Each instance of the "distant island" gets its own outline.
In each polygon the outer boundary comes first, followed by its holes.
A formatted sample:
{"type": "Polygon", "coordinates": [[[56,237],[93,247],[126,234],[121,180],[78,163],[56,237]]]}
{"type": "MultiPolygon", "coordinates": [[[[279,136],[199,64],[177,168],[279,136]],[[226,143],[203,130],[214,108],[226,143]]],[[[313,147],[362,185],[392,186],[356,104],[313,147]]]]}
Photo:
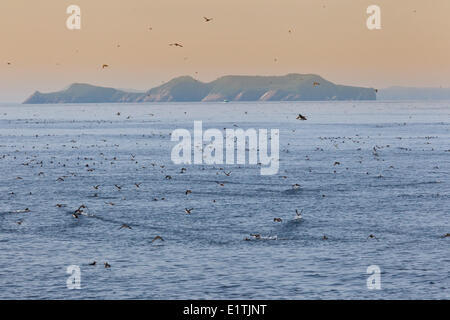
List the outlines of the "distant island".
{"type": "Polygon", "coordinates": [[[450,100],[450,88],[442,88],[420,87],[405,87],[395,86],[384,89],[379,90],[377,97],[378,100],[450,100]]]}
{"type": "Polygon", "coordinates": [[[372,88],[338,85],[326,80],[318,75],[310,74],[289,74],[284,76],[224,76],[208,83],[201,82],[189,76],[177,77],[162,85],[144,92],[133,92],[79,83],[72,84],[66,90],[50,93],[42,93],[37,91],[28,98],[24,104],[78,103],[114,103],[159,102],[242,101],[319,101],[342,100],[376,100],[376,90],[372,88]]]}

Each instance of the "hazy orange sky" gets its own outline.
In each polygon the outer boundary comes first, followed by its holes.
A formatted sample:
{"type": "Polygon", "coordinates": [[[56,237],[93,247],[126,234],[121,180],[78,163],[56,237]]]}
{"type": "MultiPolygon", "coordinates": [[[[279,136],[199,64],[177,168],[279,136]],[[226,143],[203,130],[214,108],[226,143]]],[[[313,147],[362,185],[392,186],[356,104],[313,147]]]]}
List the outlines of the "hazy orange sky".
{"type": "Polygon", "coordinates": [[[84,82],[118,88],[148,89],[179,75],[190,75],[202,81],[209,81],[226,74],[279,75],[290,73],[316,73],[335,83],[382,88],[393,85],[450,87],[450,0],[169,0],[0,0],[0,101],[22,101],[36,90],[44,92],[59,90],[73,82],[84,82]],[[366,8],[373,4],[380,5],[382,29],[370,31],[366,26],[366,8]],[[81,30],[68,30],[66,9],[71,3],[81,7],[81,30]],[[184,48],[168,46],[174,42],[182,43],[184,48]],[[212,21],[205,23],[203,16],[212,17],[212,21]],[[107,63],[110,67],[102,70],[101,65],[107,63]]]}

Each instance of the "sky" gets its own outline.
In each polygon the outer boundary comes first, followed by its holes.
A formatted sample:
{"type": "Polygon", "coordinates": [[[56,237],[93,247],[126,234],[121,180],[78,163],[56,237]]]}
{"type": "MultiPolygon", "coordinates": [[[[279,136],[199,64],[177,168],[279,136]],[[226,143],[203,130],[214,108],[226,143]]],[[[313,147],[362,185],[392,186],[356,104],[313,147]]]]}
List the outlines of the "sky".
{"type": "Polygon", "coordinates": [[[117,88],[147,90],[180,75],[190,75],[199,80],[207,82],[224,75],[283,75],[289,73],[313,73],[340,84],[380,88],[396,85],[407,86],[450,87],[450,0],[445,0],[167,0],[0,0],[0,102],[21,102],[36,90],[43,92],[58,91],[76,81],[117,88]],[[66,10],[69,5],[78,5],[81,10],[81,30],[69,30],[66,26],[67,15],[66,10]],[[378,5],[381,9],[381,30],[369,30],[365,24],[369,15],[365,12],[369,5],[378,5]],[[181,43],[183,47],[168,46],[174,42],[181,43]],[[213,18],[206,23],[204,17],[213,18]]]}

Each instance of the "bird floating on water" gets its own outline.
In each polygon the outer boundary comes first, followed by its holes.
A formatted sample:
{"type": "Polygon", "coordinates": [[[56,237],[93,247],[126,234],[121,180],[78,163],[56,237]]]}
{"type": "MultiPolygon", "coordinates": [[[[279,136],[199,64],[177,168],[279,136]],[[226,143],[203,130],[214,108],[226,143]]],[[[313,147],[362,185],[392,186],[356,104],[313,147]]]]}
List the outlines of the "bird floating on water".
{"type": "Polygon", "coordinates": [[[366,238],[370,239],[368,238],[372,239],[376,239],[378,242],[378,239],[375,235],[371,234],[366,238]]]}
{"type": "Polygon", "coordinates": [[[30,212],[30,209],[28,208],[26,208],[22,210],[16,210],[15,213],[25,213],[30,212]]]}

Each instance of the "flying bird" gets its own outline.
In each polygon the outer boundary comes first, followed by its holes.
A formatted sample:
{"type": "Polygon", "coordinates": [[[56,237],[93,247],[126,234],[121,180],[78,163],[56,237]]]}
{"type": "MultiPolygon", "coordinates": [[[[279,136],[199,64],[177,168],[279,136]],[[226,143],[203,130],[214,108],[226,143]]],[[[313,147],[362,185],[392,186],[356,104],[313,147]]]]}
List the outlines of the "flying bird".
{"type": "Polygon", "coordinates": [[[318,82],[313,82],[313,86],[318,86],[321,84],[318,82]]]}
{"type": "Polygon", "coordinates": [[[274,218],[273,221],[276,222],[282,222],[282,219],[280,218],[274,218]]]}
{"type": "Polygon", "coordinates": [[[170,44],[169,45],[169,46],[182,47],[184,46],[178,43],[172,43],[170,44]]]}
{"type": "Polygon", "coordinates": [[[112,266],[107,262],[105,262],[104,265],[105,268],[109,268],[112,266]]]}
{"type": "Polygon", "coordinates": [[[212,18],[203,17],[205,21],[205,22],[209,22],[210,21],[214,19],[212,18]]]}
{"type": "Polygon", "coordinates": [[[110,66],[107,64],[103,64],[102,67],[102,69],[104,69],[110,66]]]}
{"type": "Polygon", "coordinates": [[[119,230],[124,229],[132,229],[129,225],[125,224],[121,224],[123,225],[119,228],[119,230]]]}
{"type": "Polygon", "coordinates": [[[152,243],[155,241],[159,240],[164,241],[164,240],[161,236],[157,235],[157,237],[156,235],[152,241],[152,243]]]}
{"type": "MultiPolygon", "coordinates": [[[[75,210],[74,214],[76,215],[81,214],[83,213],[83,209],[87,209],[87,207],[86,206],[82,204],[77,210],[75,210]]],[[[78,218],[78,217],[79,216],[75,217],[78,218]]]]}
{"type": "Polygon", "coordinates": [[[194,208],[189,209],[185,208],[186,215],[187,214],[191,214],[191,212],[193,209],[194,208]]]}
{"type": "Polygon", "coordinates": [[[307,118],[301,114],[300,114],[295,118],[298,120],[307,120],[307,118]]]}

